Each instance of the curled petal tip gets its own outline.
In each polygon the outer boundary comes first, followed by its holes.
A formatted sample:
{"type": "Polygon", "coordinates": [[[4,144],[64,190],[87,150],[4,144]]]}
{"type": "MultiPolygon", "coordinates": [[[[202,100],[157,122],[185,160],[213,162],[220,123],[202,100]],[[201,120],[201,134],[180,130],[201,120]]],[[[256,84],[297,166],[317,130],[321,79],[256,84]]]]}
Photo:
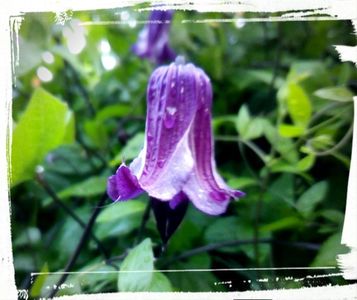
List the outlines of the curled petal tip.
{"type": "Polygon", "coordinates": [[[143,192],[138,182],[137,178],[133,175],[128,167],[123,164],[117,169],[116,173],[108,178],[107,187],[107,191],[108,195],[113,201],[126,200],[134,198],[143,192]]]}
{"type": "Polygon", "coordinates": [[[234,197],[237,198],[245,197],[246,195],[246,193],[238,190],[237,190],[233,192],[234,197]]]}

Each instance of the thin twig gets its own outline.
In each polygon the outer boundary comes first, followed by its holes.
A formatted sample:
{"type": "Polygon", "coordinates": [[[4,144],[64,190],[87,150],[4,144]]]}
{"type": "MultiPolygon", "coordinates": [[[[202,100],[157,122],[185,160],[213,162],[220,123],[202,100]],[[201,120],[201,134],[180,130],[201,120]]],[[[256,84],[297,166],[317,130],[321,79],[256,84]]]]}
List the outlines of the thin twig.
{"type": "MultiPolygon", "coordinates": [[[[94,156],[99,159],[102,165],[100,168],[103,168],[108,165],[107,164],[106,160],[96,151],[92,149],[88,146],[87,146],[79,133],[79,129],[78,132],[77,137],[76,139],[79,145],[81,145],[85,152],[86,152],[87,156],[94,156]]],[[[93,164],[92,166],[94,167],[93,164]]]]}
{"type": "Polygon", "coordinates": [[[344,136],[336,145],[331,148],[324,151],[318,152],[313,152],[314,155],[319,156],[325,156],[333,154],[336,150],[338,150],[344,146],[349,140],[352,135],[353,131],[353,121],[352,123],[346,134],[344,136]]]}
{"type": "Polygon", "coordinates": [[[270,173],[267,173],[264,177],[262,181],[261,187],[256,206],[256,211],[254,223],[254,253],[256,265],[256,267],[259,267],[259,239],[259,226],[261,214],[263,198],[267,188],[268,180],[269,182],[270,173]]]}
{"type": "Polygon", "coordinates": [[[255,239],[243,240],[234,240],[226,241],[218,243],[214,243],[192,249],[182,253],[182,254],[167,259],[163,258],[159,268],[163,268],[177,261],[182,260],[203,253],[215,250],[226,247],[238,246],[243,245],[254,244],[255,242],[267,244],[279,244],[288,246],[301,248],[311,250],[317,250],[321,247],[317,244],[305,242],[292,242],[276,240],[269,238],[264,238],[257,241],[255,239]]]}
{"type": "Polygon", "coordinates": [[[120,261],[124,259],[128,254],[128,250],[126,250],[120,255],[111,257],[104,262],[107,264],[111,264],[116,261],[120,261]]]}
{"type": "MultiPolygon", "coordinates": [[[[37,172],[36,174],[36,178],[37,182],[41,185],[46,192],[59,207],[60,207],[74,220],[84,229],[85,229],[86,225],[77,215],[73,210],[64,203],[61,200],[45,179],[41,173],[37,172]]],[[[91,230],[89,234],[89,235],[93,240],[96,244],[98,249],[103,255],[105,259],[109,259],[110,257],[109,253],[108,252],[91,230]]]]}
{"type": "Polygon", "coordinates": [[[135,245],[137,245],[140,241],[142,237],[143,233],[145,229],[145,227],[148,221],[150,216],[151,206],[151,201],[152,200],[148,201],[147,205],[143,214],[140,227],[138,231],[138,233],[135,241],[135,245]]]}
{"type": "Polygon", "coordinates": [[[71,64],[65,59],[63,59],[65,68],[66,68],[70,71],[72,76],[71,76],[74,81],[75,86],[77,87],[87,107],[89,113],[92,117],[95,116],[95,110],[89,98],[89,95],[87,90],[85,89],[80,80],[80,78],[77,72],[71,64]]]}
{"type": "Polygon", "coordinates": [[[57,284],[54,285],[54,288],[49,295],[48,298],[53,298],[56,294],[58,290],[59,287],[64,283],[67,278],[69,274],[68,273],[72,268],[76,262],[78,258],[81,251],[85,245],[86,241],[87,241],[93,226],[103,204],[104,204],[108,197],[106,191],[101,197],[99,201],[95,207],[89,220],[83,232],[80,240],[74,252],[68,261],[63,274],[59,279],[57,283],[57,284]]]}
{"type": "Polygon", "coordinates": [[[257,156],[261,159],[263,163],[266,163],[266,153],[255,145],[253,142],[246,140],[243,139],[238,136],[216,136],[215,139],[216,141],[233,142],[239,142],[244,144],[252,150],[254,151],[257,156]]]}

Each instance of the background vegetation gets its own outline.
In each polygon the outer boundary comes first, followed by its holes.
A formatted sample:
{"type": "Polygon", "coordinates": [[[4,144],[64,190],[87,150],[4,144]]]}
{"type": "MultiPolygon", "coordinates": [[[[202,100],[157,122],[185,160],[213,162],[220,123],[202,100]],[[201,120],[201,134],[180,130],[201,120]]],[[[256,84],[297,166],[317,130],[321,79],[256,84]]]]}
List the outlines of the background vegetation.
{"type": "Polygon", "coordinates": [[[147,14],[125,9],[121,10],[73,13],[71,21],[62,16],[63,25],[54,22],[54,14],[27,14],[21,26],[19,41],[19,65],[15,69],[13,111],[12,181],[11,185],[12,235],[17,287],[29,289],[32,298],[49,295],[55,284],[64,282],[57,294],[88,293],[118,291],[220,291],[296,287],[326,284],[345,284],[340,277],[294,280],[310,274],[322,274],[330,270],[300,271],[269,270],[249,271],[240,268],[273,267],[336,266],[335,256],[347,250],[340,245],[350,160],[353,111],[352,95],[357,93],[357,77],[353,64],[339,62],[334,44],[355,45],[351,23],[343,21],[246,23],[241,21],[226,23],[181,23],[185,19],[230,18],[243,16],[230,14],[182,12],[175,13],[171,30],[171,43],[176,52],[203,69],[212,80],[214,92],[213,117],[216,159],[219,170],[231,187],[243,190],[248,194],[238,202],[232,202],[226,214],[216,217],[205,215],[190,205],[184,220],[162,254],[158,255],[161,243],[153,215],[147,208],[148,196],[116,205],[104,196],[107,177],[113,173],[123,158],[128,162],[136,156],[142,146],[146,106],[145,97],[148,78],[156,66],[133,55],[130,49],[143,25],[136,20],[147,20],[147,14]],[[75,273],[66,278],[56,275],[30,276],[31,272],[53,272],[66,269],[72,271],[90,271],[96,273],[75,273]],[[231,271],[171,272],[151,272],[155,269],[236,269],[231,271]],[[147,273],[116,273],[120,270],[147,270],[147,273]],[[119,21],[124,22],[89,25],[85,22],[119,21]]]}

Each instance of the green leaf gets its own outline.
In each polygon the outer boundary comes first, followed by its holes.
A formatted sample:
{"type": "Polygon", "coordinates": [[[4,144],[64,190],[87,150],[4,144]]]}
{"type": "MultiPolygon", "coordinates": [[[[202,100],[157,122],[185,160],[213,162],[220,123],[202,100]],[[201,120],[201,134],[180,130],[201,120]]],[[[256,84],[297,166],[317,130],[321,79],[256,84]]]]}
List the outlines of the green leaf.
{"type": "Polygon", "coordinates": [[[271,123],[267,122],[266,123],[264,127],[264,133],[267,139],[273,148],[277,150],[284,159],[291,163],[296,163],[298,160],[298,154],[294,145],[294,144],[291,139],[285,138],[279,135],[278,131],[277,130],[271,123]]]}
{"type": "Polygon", "coordinates": [[[236,120],[236,126],[237,130],[242,137],[243,137],[249,126],[249,124],[251,120],[250,114],[247,106],[245,104],[243,105],[242,105],[238,113],[236,120]]]}
{"type": "Polygon", "coordinates": [[[310,145],[314,148],[312,149],[321,150],[319,151],[325,150],[333,146],[334,143],[331,136],[326,134],[321,134],[323,135],[319,135],[309,140],[308,139],[307,145],[310,145]]]}
{"type": "Polygon", "coordinates": [[[312,267],[331,266],[337,266],[337,255],[346,253],[348,251],[348,247],[345,246],[341,244],[341,233],[336,233],[328,238],[322,245],[317,255],[314,260],[311,264],[310,266],[312,267]]]}
{"type": "Polygon", "coordinates": [[[269,167],[271,172],[275,173],[284,172],[292,173],[296,174],[300,174],[301,172],[296,168],[296,164],[294,164],[288,163],[280,159],[279,159],[271,162],[269,167]]]}
{"type": "Polygon", "coordinates": [[[305,128],[300,126],[287,124],[280,124],[279,127],[279,134],[283,137],[291,138],[294,137],[298,137],[304,134],[305,128]]]}
{"type": "Polygon", "coordinates": [[[237,116],[236,123],[236,128],[242,139],[248,140],[253,139],[260,137],[263,133],[266,120],[262,118],[251,118],[249,111],[246,105],[242,105],[237,116]]]}
{"type": "MultiPolygon", "coordinates": [[[[203,271],[199,273],[195,272],[171,272],[166,275],[171,279],[171,280],[179,291],[188,292],[190,291],[195,292],[199,291],[202,292],[207,291],[205,292],[217,291],[217,286],[213,284],[219,280],[214,276],[212,272],[203,271]]],[[[207,269],[211,268],[211,256],[207,253],[202,253],[188,258],[183,261],[178,261],[169,266],[173,269],[178,269],[182,270],[189,269],[207,269]]]]}
{"type": "Polygon", "coordinates": [[[103,261],[97,259],[92,262],[87,262],[85,266],[79,270],[80,271],[73,276],[80,284],[82,289],[86,291],[89,287],[92,292],[103,292],[103,286],[110,284],[116,284],[117,280],[117,273],[113,272],[113,267],[105,264],[103,261]]]}
{"type": "Polygon", "coordinates": [[[327,209],[320,212],[321,217],[322,216],[326,219],[334,223],[338,224],[342,224],[344,220],[344,214],[341,212],[337,210],[331,209],[327,209]]]}
{"type": "Polygon", "coordinates": [[[130,160],[136,157],[139,153],[143,147],[145,138],[145,134],[141,132],[137,134],[131,139],[129,141],[126,145],[110,163],[110,166],[114,167],[115,166],[116,166],[122,162],[122,160],[130,160]]]}
{"type": "Polygon", "coordinates": [[[86,120],[84,123],[84,130],[90,139],[91,143],[96,147],[98,148],[102,148],[106,146],[108,142],[108,135],[105,127],[103,123],[96,119],[92,120],[86,120]]]}
{"type": "Polygon", "coordinates": [[[234,125],[236,123],[237,117],[236,115],[224,115],[226,116],[221,116],[213,118],[212,125],[212,126],[214,130],[215,131],[223,125],[228,124],[230,123],[234,125]]]}
{"type": "Polygon", "coordinates": [[[321,98],[334,101],[345,102],[349,102],[353,101],[353,93],[347,88],[343,86],[338,86],[334,87],[328,87],[320,89],[314,92],[314,96],[315,95],[321,98]]]}
{"type": "Polygon", "coordinates": [[[127,116],[133,109],[132,107],[127,104],[123,104],[117,105],[119,104],[115,104],[113,105],[109,105],[99,111],[96,117],[96,121],[101,122],[103,122],[109,118],[127,116]]]}
{"type": "Polygon", "coordinates": [[[312,155],[308,155],[301,159],[297,164],[297,169],[302,172],[305,172],[311,169],[315,162],[316,156],[311,154],[312,155]]]}
{"type": "Polygon", "coordinates": [[[121,271],[118,277],[118,285],[119,291],[125,292],[146,291],[150,288],[153,278],[154,262],[154,258],[152,250],[152,245],[151,240],[147,238],[137,246],[131,250],[127,256],[124,260],[121,266],[121,271]],[[144,271],[142,272],[131,272],[133,271],[144,271]]]}
{"type": "Polygon", "coordinates": [[[315,208],[325,197],[327,193],[328,189],[328,184],[326,181],[322,181],[315,184],[302,194],[298,200],[296,204],[296,206],[298,210],[302,215],[306,217],[310,216],[313,212],[315,208]]]}
{"type": "Polygon", "coordinates": [[[14,186],[32,177],[36,166],[42,162],[47,153],[65,143],[73,142],[74,138],[73,123],[73,118],[67,104],[42,89],[37,89],[31,98],[27,108],[18,123],[13,132],[12,143],[11,170],[11,186],[14,186]]]}
{"type": "Polygon", "coordinates": [[[114,237],[115,238],[129,234],[131,232],[139,226],[141,221],[140,219],[140,215],[138,214],[133,214],[126,217],[109,222],[104,222],[100,223],[99,222],[95,228],[95,235],[100,239],[105,239],[114,237]]]}
{"type": "Polygon", "coordinates": [[[135,200],[131,200],[133,201],[129,201],[123,202],[125,201],[114,203],[116,204],[111,205],[103,210],[98,217],[97,220],[98,223],[103,223],[123,218],[128,216],[134,214],[142,213],[145,209],[145,203],[135,200]]]}
{"type": "MultiPolygon", "coordinates": [[[[42,275],[37,275],[35,280],[30,290],[30,295],[32,298],[36,298],[40,296],[41,294],[42,289],[45,283],[48,276],[48,274],[40,274],[42,275]]],[[[48,273],[49,271],[48,265],[46,262],[42,268],[41,268],[40,272],[43,273],[48,273]]]]}
{"type": "Polygon", "coordinates": [[[274,196],[275,199],[277,195],[287,203],[290,205],[288,206],[294,206],[294,175],[293,175],[289,173],[284,173],[281,175],[274,181],[269,185],[268,189],[274,196]]]}
{"type": "Polygon", "coordinates": [[[286,100],[287,106],[288,111],[295,125],[306,127],[311,117],[312,109],[309,97],[301,86],[295,83],[288,83],[288,92],[286,100]]]}
{"type": "Polygon", "coordinates": [[[260,69],[261,70],[250,69],[246,70],[245,69],[245,74],[251,82],[248,82],[252,85],[254,85],[257,81],[261,81],[268,85],[272,84],[273,82],[275,88],[279,88],[283,83],[283,82],[282,78],[278,76],[276,78],[274,73],[273,75],[273,71],[260,69]]]}
{"type": "MultiPolygon", "coordinates": [[[[254,239],[254,230],[251,222],[234,216],[219,219],[211,223],[207,228],[204,234],[205,241],[208,243],[218,243],[227,241],[238,240],[250,240],[254,239]]],[[[237,251],[241,251],[246,254],[250,258],[254,259],[254,249],[253,244],[249,244],[245,245],[231,246],[223,247],[216,250],[219,251],[233,253],[237,253],[237,251]]],[[[261,255],[259,259],[264,260],[269,251],[269,245],[261,245],[261,255]]],[[[267,233],[259,235],[263,238],[268,237],[267,233]]]]}
{"type": "Polygon", "coordinates": [[[245,187],[250,186],[257,185],[257,181],[254,178],[250,177],[240,177],[238,178],[232,178],[228,180],[228,185],[233,188],[236,189],[244,188],[245,187]]]}
{"type": "Polygon", "coordinates": [[[152,280],[147,290],[145,291],[152,292],[171,292],[172,290],[172,286],[170,280],[163,274],[159,272],[154,272],[153,275],[152,280]]]}
{"type": "Polygon", "coordinates": [[[295,228],[304,223],[299,218],[292,216],[291,217],[287,217],[262,226],[261,226],[260,230],[263,232],[267,232],[285,230],[291,228],[295,228]]]}
{"type": "Polygon", "coordinates": [[[73,185],[67,188],[59,193],[60,198],[66,198],[75,196],[76,197],[89,197],[101,194],[106,190],[107,178],[108,177],[90,177],[89,179],[73,185]]]}
{"type": "Polygon", "coordinates": [[[75,140],[75,117],[73,112],[69,110],[68,115],[68,119],[63,140],[63,144],[72,144],[75,140]]]}

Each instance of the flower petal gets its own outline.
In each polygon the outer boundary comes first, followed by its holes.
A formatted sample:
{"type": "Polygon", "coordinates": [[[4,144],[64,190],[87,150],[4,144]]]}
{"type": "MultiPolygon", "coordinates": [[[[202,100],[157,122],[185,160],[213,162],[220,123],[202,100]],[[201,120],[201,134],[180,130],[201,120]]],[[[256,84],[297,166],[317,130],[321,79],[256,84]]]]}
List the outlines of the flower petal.
{"type": "Polygon", "coordinates": [[[115,176],[114,174],[108,178],[107,188],[107,192],[110,198],[115,201],[133,199],[144,191],[141,189],[137,179],[131,172],[129,168],[123,164],[117,169],[115,176]]]}
{"type": "Polygon", "coordinates": [[[170,48],[169,44],[169,40],[170,20],[172,19],[173,11],[166,11],[154,10],[150,15],[149,19],[150,23],[145,26],[139,34],[137,42],[133,45],[132,50],[135,54],[142,58],[146,58],[152,61],[152,62],[161,64],[163,62],[172,60],[176,57],[174,51],[170,48]]]}
{"type": "Polygon", "coordinates": [[[244,193],[232,189],[228,187],[216,171],[214,156],[214,148],[211,124],[211,112],[212,94],[211,85],[209,79],[202,71],[197,80],[199,84],[198,99],[200,99],[199,107],[196,113],[195,118],[190,131],[189,140],[189,144],[195,163],[194,169],[189,179],[183,188],[183,192],[186,194],[196,207],[206,213],[214,215],[224,213],[231,197],[236,198],[243,196],[244,193]]]}
{"type": "Polygon", "coordinates": [[[187,65],[173,63],[168,66],[157,68],[152,75],[149,82],[147,94],[147,106],[146,131],[145,146],[139,157],[129,166],[133,173],[139,180],[140,186],[152,197],[168,201],[181,191],[182,187],[187,180],[192,170],[194,163],[188,143],[189,130],[195,116],[197,105],[197,87],[194,78],[194,72],[196,68],[189,64],[187,65]]]}

